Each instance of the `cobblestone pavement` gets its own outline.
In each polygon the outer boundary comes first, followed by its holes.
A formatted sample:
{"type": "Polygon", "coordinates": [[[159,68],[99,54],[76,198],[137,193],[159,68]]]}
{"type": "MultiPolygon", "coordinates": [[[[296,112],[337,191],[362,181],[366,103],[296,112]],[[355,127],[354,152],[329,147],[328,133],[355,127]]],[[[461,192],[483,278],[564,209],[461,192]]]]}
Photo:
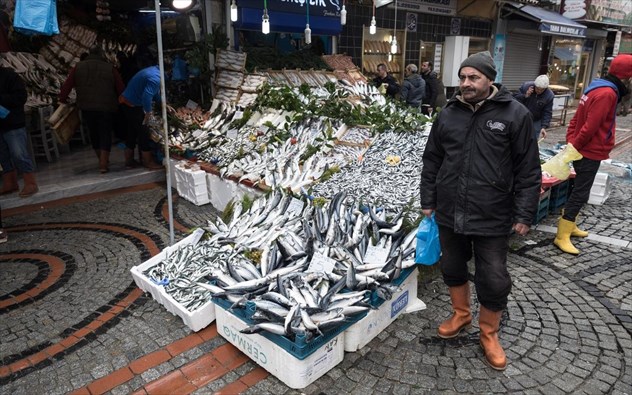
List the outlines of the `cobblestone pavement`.
{"type": "MultiPolygon", "coordinates": [[[[168,241],[168,227],[165,218],[166,193],[163,187],[104,194],[98,199],[72,202],[26,213],[5,214],[3,218],[10,240],[0,246],[0,348],[0,394],[127,393],[168,393],[327,394],[350,393],[358,394],[469,393],[632,393],[632,208],[630,202],[632,183],[615,180],[612,196],[601,206],[586,206],[579,225],[607,239],[575,241],[582,254],[576,257],[561,253],[552,244],[553,234],[536,230],[523,238],[512,238],[509,266],[514,285],[499,335],[511,362],[505,372],[493,371],[483,363],[476,316],[471,329],[451,342],[435,337],[437,324],[449,315],[449,295],[441,280],[428,270],[419,278],[418,294],[428,309],[403,315],[358,352],[345,354],[343,362],[303,390],[292,390],[255,364],[220,337],[214,324],[196,334],[134,285],[129,270],[164,248],[168,241]]],[[[179,198],[174,205],[178,229],[197,227],[216,214],[209,206],[197,207],[179,198]]],[[[543,227],[556,225],[554,216],[544,219],[543,227]]],[[[186,234],[177,232],[177,241],[186,234]]],[[[473,295],[474,312],[478,306],[473,295]]]]}

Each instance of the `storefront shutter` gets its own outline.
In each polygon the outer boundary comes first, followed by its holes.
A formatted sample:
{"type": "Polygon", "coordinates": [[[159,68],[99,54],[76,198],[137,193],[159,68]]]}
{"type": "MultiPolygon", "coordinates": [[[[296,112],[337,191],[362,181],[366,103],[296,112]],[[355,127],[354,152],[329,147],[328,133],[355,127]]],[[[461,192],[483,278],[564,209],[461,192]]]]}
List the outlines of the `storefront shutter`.
{"type": "Polygon", "coordinates": [[[518,89],[524,81],[533,81],[539,74],[541,53],[538,50],[538,45],[540,41],[540,37],[537,33],[532,35],[511,33],[507,35],[506,42],[506,53],[504,61],[502,84],[508,89],[514,91],[518,89]]]}

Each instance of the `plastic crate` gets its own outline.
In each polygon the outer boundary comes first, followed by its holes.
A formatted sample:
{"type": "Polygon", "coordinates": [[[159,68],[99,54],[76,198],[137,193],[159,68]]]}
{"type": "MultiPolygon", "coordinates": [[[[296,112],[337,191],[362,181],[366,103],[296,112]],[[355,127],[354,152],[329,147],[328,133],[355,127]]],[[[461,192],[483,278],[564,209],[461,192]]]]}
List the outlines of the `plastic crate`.
{"type": "Polygon", "coordinates": [[[549,211],[550,195],[551,192],[550,189],[545,191],[540,194],[540,198],[536,215],[533,221],[533,224],[538,224],[542,220],[547,217],[549,211]]]}
{"type": "Polygon", "coordinates": [[[563,181],[563,182],[554,186],[550,190],[549,212],[554,212],[566,203],[568,197],[569,181],[563,181]]]}
{"type": "MultiPolygon", "coordinates": [[[[325,374],[344,359],[344,330],[333,337],[326,336],[327,340],[318,341],[317,346],[304,358],[298,358],[287,350],[261,333],[245,334],[240,332],[249,325],[232,313],[218,306],[216,309],[218,333],[230,343],[240,350],[261,367],[265,369],[291,388],[298,389],[306,387],[325,374]]],[[[313,340],[311,344],[316,345],[313,340]]]]}
{"type": "MultiPolygon", "coordinates": [[[[320,335],[312,339],[308,342],[294,341],[284,336],[276,335],[266,331],[262,331],[259,335],[266,338],[287,352],[295,358],[299,360],[303,360],[309,356],[314,352],[344,331],[356,322],[368,314],[365,312],[351,317],[343,324],[338,327],[325,331],[320,335]]],[[[213,300],[218,307],[242,321],[247,326],[254,325],[258,322],[248,318],[250,314],[244,308],[237,308],[230,310],[231,303],[224,299],[214,298],[213,300]]]]}
{"type": "Polygon", "coordinates": [[[354,352],[363,347],[376,337],[402,314],[426,309],[426,304],[417,298],[418,274],[416,267],[412,267],[406,276],[400,276],[401,281],[398,285],[398,290],[394,292],[391,299],[387,301],[383,301],[377,309],[369,311],[366,316],[345,331],[344,346],[345,351],[354,352]]]}

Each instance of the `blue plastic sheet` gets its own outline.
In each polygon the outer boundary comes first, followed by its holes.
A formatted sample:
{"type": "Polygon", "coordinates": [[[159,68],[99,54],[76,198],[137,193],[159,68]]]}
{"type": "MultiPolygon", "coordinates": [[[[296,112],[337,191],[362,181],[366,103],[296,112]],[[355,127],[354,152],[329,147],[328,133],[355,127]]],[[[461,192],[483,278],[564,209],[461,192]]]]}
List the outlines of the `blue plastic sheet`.
{"type": "Polygon", "coordinates": [[[13,25],[15,30],[23,34],[30,35],[53,35],[59,33],[57,17],[56,4],[56,0],[17,0],[16,2],[13,25]]]}
{"type": "Polygon", "coordinates": [[[441,253],[438,225],[435,222],[434,212],[431,217],[424,216],[423,220],[420,222],[417,233],[417,239],[415,263],[426,265],[432,265],[439,261],[441,253]]]}

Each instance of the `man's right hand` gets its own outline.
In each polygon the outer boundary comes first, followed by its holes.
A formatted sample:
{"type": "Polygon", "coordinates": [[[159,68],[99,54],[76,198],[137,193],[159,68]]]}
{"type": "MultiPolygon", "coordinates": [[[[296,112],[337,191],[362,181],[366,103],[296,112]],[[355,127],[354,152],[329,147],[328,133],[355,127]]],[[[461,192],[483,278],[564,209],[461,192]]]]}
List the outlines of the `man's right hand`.
{"type": "Polygon", "coordinates": [[[422,211],[425,216],[427,217],[431,217],[432,213],[436,210],[432,209],[423,209],[422,211]]]}
{"type": "Polygon", "coordinates": [[[532,87],[529,87],[525,95],[525,97],[529,97],[534,91],[534,86],[530,86],[532,87]]]}

